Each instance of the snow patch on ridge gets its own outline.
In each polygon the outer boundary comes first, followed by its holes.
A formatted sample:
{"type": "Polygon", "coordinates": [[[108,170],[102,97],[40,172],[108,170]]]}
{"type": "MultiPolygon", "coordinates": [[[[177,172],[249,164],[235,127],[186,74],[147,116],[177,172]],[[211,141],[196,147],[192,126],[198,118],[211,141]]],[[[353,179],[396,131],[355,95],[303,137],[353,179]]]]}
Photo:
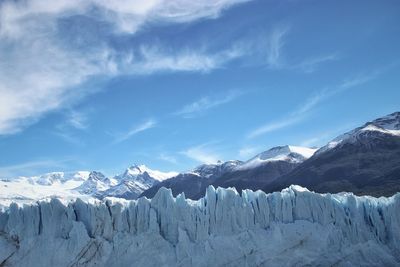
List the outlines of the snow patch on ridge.
{"type": "Polygon", "coordinates": [[[135,176],[140,175],[146,172],[150,175],[149,176],[153,178],[158,181],[162,181],[173,177],[179,174],[180,173],[174,172],[162,172],[157,170],[153,170],[142,164],[143,165],[134,165],[128,168],[126,171],[125,175],[135,176]]]}
{"type": "Polygon", "coordinates": [[[256,167],[264,164],[269,162],[284,161],[295,163],[300,163],[309,158],[314,154],[317,149],[295,146],[290,146],[280,146],[272,148],[271,149],[261,153],[256,156],[243,164],[237,167],[238,170],[248,169],[256,167]]]}
{"type": "Polygon", "coordinates": [[[335,148],[341,145],[348,143],[355,143],[359,140],[361,136],[368,136],[372,138],[378,134],[390,135],[400,137],[400,112],[396,112],[391,114],[367,123],[362,126],[355,129],[339,136],[332,140],[325,146],[319,149],[316,153],[321,153],[335,148]]]}

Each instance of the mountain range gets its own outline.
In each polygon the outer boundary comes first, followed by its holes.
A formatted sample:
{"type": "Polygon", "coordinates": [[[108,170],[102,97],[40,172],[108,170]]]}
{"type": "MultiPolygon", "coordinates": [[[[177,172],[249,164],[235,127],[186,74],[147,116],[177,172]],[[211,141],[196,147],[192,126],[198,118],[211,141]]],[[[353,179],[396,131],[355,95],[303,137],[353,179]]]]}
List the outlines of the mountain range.
{"type": "MultiPolygon", "coordinates": [[[[204,196],[206,186],[211,185],[225,187],[234,187],[239,191],[244,189],[261,190],[268,192],[279,191],[293,184],[304,186],[311,190],[323,193],[327,192],[334,193],[345,191],[361,195],[384,196],[390,196],[400,191],[400,112],[396,112],[367,123],[337,137],[324,146],[318,149],[290,146],[283,146],[275,147],[258,155],[246,162],[235,162],[235,166],[215,173],[211,179],[197,175],[185,174],[166,180],[143,192],[142,196],[151,197],[162,187],[171,188],[174,195],[184,192],[188,198],[197,199],[204,196]]],[[[222,166],[227,163],[218,163],[222,166]]]]}
{"type": "Polygon", "coordinates": [[[135,199],[140,196],[153,197],[161,187],[170,188],[174,196],[183,192],[187,198],[196,199],[203,197],[209,184],[218,187],[235,187],[239,192],[244,189],[261,190],[268,192],[279,191],[293,184],[297,184],[318,192],[328,192],[333,193],[345,191],[351,191],[358,195],[389,196],[400,191],[400,112],[396,112],[386,116],[367,123],[337,137],[319,149],[285,145],[272,148],[253,157],[245,162],[234,160],[212,164],[203,164],[189,171],[181,173],[173,172],[167,173],[150,169],[144,165],[132,165],[120,174],[113,177],[107,177],[100,172],[95,171],[63,172],[54,172],[32,177],[20,177],[0,180],[0,202],[5,204],[15,201],[27,202],[53,196],[59,196],[65,198],[98,198],[113,197],[129,199],[135,199]]]}

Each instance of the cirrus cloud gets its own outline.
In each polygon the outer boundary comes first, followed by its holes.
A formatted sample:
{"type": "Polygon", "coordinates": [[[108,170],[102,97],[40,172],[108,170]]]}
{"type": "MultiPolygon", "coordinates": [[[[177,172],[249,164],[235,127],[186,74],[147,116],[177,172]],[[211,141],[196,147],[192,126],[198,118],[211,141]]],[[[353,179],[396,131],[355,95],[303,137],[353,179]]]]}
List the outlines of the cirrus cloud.
{"type": "Polygon", "coordinates": [[[194,71],[205,72],[219,67],[228,61],[240,56],[240,51],[230,48],[212,53],[207,53],[207,49],[199,50],[193,49],[173,53],[157,46],[144,44],[133,47],[128,51],[123,51],[111,45],[106,38],[128,35],[134,36],[145,25],[151,23],[185,23],[201,19],[216,19],[224,9],[248,0],[208,0],[197,2],[178,0],[147,0],[113,1],[93,0],[85,1],[71,0],[49,1],[38,0],[24,1],[6,1],[0,2],[0,135],[15,133],[34,123],[47,113],[64,107],[73,101],[78,101],[93,91],[81,85],[99,77],[107,79],[122,74],[148,75],[155,72],[166,71],[194,71]]]}

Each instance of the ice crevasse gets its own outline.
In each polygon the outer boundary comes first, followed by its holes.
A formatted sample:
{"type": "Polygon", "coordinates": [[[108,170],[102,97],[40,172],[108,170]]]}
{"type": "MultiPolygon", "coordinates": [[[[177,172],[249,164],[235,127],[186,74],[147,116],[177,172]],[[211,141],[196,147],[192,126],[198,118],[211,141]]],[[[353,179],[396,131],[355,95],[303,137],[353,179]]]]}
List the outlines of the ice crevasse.
{"type": "Polygon", "coordinates": [[[170,190],[163,188],[151,199],[142,198],[131,201],[112,199],[85,202],[79,199],[66,203],[58,199],[51,199],[30,205],[12,204],[0,210],[0,266],[305,266],[309,265],[332,266],[400,266],[400,193],[389,198],[358,197],[348,193],[338,194],[316,194],[298,186],[292,186],[279,192],[268,194],[246,190],[239,194],[233,189],[214,188],[209,186],[205,197],[197,201],[189,200],[182,194],[174,198],[170,190]]]}

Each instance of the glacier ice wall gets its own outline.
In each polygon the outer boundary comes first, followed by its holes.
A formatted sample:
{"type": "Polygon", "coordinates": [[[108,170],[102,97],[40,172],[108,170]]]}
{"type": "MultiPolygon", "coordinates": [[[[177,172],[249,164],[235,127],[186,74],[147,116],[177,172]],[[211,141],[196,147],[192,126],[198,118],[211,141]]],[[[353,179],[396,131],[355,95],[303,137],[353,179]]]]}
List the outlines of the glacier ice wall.
{"type": "Polygon", "coordinates": [[[317,194],[296,186],[292,186],[282,191],[270,194],[245,190],[240,196],[235,190],[209,187],[205,197],[197,201],[186,199],[182,194],[174,199],[170,191],[162,187],[152,200],[143,198],[131,202],[117,199],[89,203],[78,200],[65,204],[57,199],[39,202],[33,205],[19,206],[15,203],[0,211],[0,266],[225,266],[303,266],[307,265],[338,266],[400,266],[400,194],[387,198],[357,197],[351,194],[317,194]]]}

